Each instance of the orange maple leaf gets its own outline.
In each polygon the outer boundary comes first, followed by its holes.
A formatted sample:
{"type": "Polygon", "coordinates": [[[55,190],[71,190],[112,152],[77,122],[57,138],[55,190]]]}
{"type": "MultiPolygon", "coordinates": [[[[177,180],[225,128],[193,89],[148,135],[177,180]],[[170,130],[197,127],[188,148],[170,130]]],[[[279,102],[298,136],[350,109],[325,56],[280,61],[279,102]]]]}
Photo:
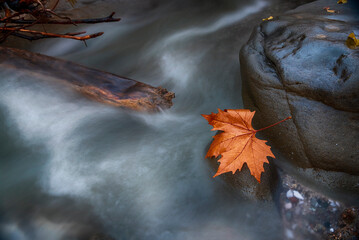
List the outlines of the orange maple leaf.
{"type": "Polygon", "coordinates": [[[251,124],[255,111],[251,112],[250,110],[244,109],[235,110],[233,109],[223,110],[218,109],[218,114],[212,113],[209,115],[202,115],[213,127],[212,131],[220,130],[222,132],[214,136],[214,139],[206,155],[206,158],[222,156],[219,160],[220,164],[217,172],[214,177],[227,172],[232,172],[233,174],[238,170],[240,171],[245,163],[246,163],[252,175],[260,182],[261,173],[264,172],[264,163],[268,163],[267,156],[275,158],[268,145],[265,145],[267,141],[258,139],[254,136],[257,132],[268,128],[292,118],[289,117],[273,125],[257,130],[254,129],[251,124]]]}

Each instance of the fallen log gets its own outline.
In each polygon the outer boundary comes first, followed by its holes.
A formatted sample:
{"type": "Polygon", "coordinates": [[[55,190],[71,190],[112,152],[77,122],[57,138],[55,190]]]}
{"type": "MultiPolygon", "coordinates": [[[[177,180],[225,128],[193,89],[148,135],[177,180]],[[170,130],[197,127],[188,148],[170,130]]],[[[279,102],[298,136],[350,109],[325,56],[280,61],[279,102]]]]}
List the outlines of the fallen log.
{"type": "Polygon", "coordinates": [[[153,112],[171,107],[174,94],[161,87],[153,87],[147,84],[113,74],[85,67],[81,65],[68,61],[61,60],[56,58],[34,53],[28,51],[4,47],[0,47],[0,69],[20,71],[26,72],[30,75],[36,74],[36,76],[69,85],[85,96],[102,103],[109,104],[118,107],[130,109],[138,111],[153,112]]]}

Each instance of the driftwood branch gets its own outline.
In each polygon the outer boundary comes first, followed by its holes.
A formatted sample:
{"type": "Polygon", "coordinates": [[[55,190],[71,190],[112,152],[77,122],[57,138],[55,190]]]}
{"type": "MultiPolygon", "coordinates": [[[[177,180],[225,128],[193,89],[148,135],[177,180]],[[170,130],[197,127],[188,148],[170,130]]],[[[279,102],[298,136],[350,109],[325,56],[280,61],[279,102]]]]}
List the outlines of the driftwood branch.
{"type": "MultiPolygon", "coordinates": [[[[56,86],[57,91],[62,91],[70,87],[78,93],[98,102],[118,107],[140,111],[154,112],[171,107],[174,94],[161,87],[156,88],[146,84],[130,79],[78,65],[74,63],[22,50],[9,48],[4,48],[0,46],[0,72],[5,71],[15,74],[26,74],[27,77],[26,82],[32,79],[36,79],[47,86],[56,86]]],[[[2,85],[7,79],[0,78],[2,85]]]]}
{"type": "MultiPolygon", "coordinates": [[[[32,35],[34,36],[24,34],[17,32],[12,32],[11,34],[14,36],[25,39],[31,41],[42,39],[49,38],[56,38],[52,36],[36,35],[38,36],[32,35]]],[[[82,34],[84,34],[87,32],[80,32],[76,33],[67,33],[63,35],[65,36],[74,36],[82,34]]]]}

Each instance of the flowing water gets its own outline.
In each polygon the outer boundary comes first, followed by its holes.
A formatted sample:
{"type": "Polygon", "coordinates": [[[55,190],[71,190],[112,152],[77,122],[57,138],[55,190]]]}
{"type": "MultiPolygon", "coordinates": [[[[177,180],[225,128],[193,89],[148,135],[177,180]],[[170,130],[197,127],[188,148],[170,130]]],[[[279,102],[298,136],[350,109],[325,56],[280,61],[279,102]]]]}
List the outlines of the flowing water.
{"type": "Polygon", "coordinates": [[[154,114],[135,113],[92,102],[67,91],[59,92],[56,87],[22,75],[16,76],[0,73],[7,83],[0,86],[0,185],[1,189],[0,208],[0,238],[8,240],[32,240],[89,239],[90,235],[100,232],[119,239],[281,239],[282,230],[279,213],[272,202],[256,202],[243,199],[234,193],[221,178],[213,179],[214,170],[204,157],[212,135],[211,128],[199,114],[208,114],[218,108],[242,108],[240,76],[238,53],[242,44],[246,42],[253,27],[257,25],[275,3],[259,0],[255,1],[211,1],[186,7],[170,1],[146,13],[128,16],[119,23],[102,24],[86,27],[87,32],[105,31],[105,35],[100,38],[88,41],[88,48],[79,42],[66,40],[46,40],[32,45],[32,50],[72,61],[135,79],[156,86],[162,86],[176,93],[173,108],[154,114]]]}

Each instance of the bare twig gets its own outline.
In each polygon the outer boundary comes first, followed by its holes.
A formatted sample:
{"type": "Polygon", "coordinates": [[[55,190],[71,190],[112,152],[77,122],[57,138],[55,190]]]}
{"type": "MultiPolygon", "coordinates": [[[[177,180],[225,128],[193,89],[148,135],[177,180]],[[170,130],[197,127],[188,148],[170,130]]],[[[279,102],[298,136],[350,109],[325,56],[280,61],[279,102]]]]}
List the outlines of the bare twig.
{"type": "MultiPolygon", "coordinates": [[[[113,17],[115,13],[113,12],[108,16],[103,18],[85,19],[76,19],[72,20],[70,19],[65,21],[61,20],[50,20],[52,19],[46,20],[41,20],[36,23],[47,24],[64,24],[62,25],[69,24],[93,24],[107,22],[117,22],[121,20],[121,18],[113,18],[113,17]]],[[[18,19],[14,20],[12,19],[8,19],[4,21],[1,18],[0,23],[5,23],[5,22],[9,23],[18,24],[31,24],[35,22],[37,20],[30,20],[18,19]]]]}
{"type": "MultiPolygon", "coordinates": [[[[64,38],[82,41],[86,44],[85,40],[95,38],[102,35],[104,33],[102,32],[81,36],[77,36],[86,32],[76,33],[59,34],[55,33],[48,33],[44,27],[44,31],[39,31],[28,29],[33,26],[39,24],[43,26],[47,24],[58,24],[62,25],[71,24],[75,25],[78,24],[93,24],[105,22],[117,22],[121,20],[120,18],[114,18],[114,12],[109,15],[109,16],[101,18],[85,19],[77,19],[73,20],[68,17],[64,17],[59,15],[53,11],[59,2],[59,0],[56,1],[54,6],[50,9],[47,9],[42,2],[46,3],[46,0],[29,0],[25,2],[29,6],[18,5],[11,6],[17,10],[11,9],[6,5],[4,5],[5,17],[0,18],[0,42],[5,41],[9,36],[13,36],[29,40],[31,41],[46,38],[64,38]]],[[[4,1],[0,0],[0,4],[4,1]]],[[[21,3],[13,3],[17,5],[21,3]]],[[[74,0],[70,2],[76,2],[74,0]]]]}
{"type": "Polygon", "coordinates": [[[98,37],[104,34],[102,33],[104,32],[100,32],[93,34],[82,36],[74,36],[79,34],[80,33],[70,34],[59,34],[43,32],[32,30],[24,29],[20,29],[12,27],[0,27],[1,32],[2,31],[8,31],[13,32],[10,34],[14,35],[15,32],[17,36],[26,34],[27,33],[33,35],[38,39],[45,38],[64,38],[78,40],[82,41],[98,37]]]}
{"type": "Polygon", "coordinates": [[[54,11],[57,6],[59,2],[59,0],[57,0],[54,5],[54,6],[51,7],[51,10],[54,11]]]}
{"type": "MultiPolygon", "coordinates": [[[[42,39],[49,38],[56,38],[52,36],[46,36],[40,35],[36,36],[34,35],[32,36],[24,34],[17,32],[11,32],[10,35],[11,35],[25,39],[31,41],[42,39]]],[[[76,33],[67,33],[63,35],[74,36],[86,33],[87,32],[80,32],[76,33]]],[[[86,45],[86,42],[85,43],[86,45]]]]}

